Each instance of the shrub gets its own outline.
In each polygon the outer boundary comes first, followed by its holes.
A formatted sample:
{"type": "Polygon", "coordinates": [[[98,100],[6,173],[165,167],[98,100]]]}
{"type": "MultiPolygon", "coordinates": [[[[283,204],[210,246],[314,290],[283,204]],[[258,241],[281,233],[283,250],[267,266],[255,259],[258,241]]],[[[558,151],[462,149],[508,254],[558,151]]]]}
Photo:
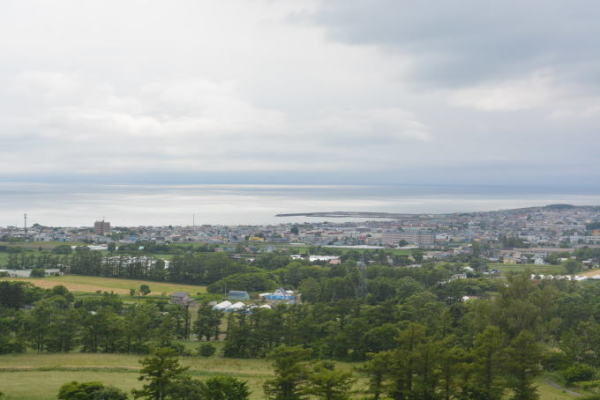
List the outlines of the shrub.
{"type": "Polygon", "coordinates": [[[80,383],[75,381],[63,385],[60,389],[58,396],[58,400],[127,400],[127,395],[121,390],[111,386],[106,386],[99,382],[84,382],[80,383]]]}
{"type": "Polygon", "coordinates": [[[204,343],[199,346],[198,350],[198,354],[203,357],[210,357],[215,354],[216,350],[215,346],[209,343],[204,343]]]}
{"type": "Polygon", "coordinates": [[[562,374],[569,385],[576,382],[592,380],[596,374],[596,370],[591,366],[587,364],[580,363],[576,363],[571,366],[565,370],[564,370],[562,374]]]}
{"type": "Polygon", "coordinates": [[[558,371],[563,370],[569,367],[570,363],[569,357],[567,357],[565,353],[558,351],[552,351],[552,352],[545,353],[541,361],[542,367],[547,371],[558,371]]]}

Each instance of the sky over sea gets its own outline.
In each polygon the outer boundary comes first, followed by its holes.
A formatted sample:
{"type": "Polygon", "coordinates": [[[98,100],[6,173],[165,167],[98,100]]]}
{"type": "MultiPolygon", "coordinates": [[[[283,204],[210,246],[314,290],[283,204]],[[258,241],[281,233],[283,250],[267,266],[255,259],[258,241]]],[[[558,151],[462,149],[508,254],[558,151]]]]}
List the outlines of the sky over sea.
{"type": "Polygon", "coordinates": [[[182,185],[152,185],[58,184],[6,183],[0,186],[0,226],[22,226],[24,213],[28,214],[29,225],[36,223],[48,226],[91,226],[95,220],[106,219],[114,226],[167,225],[243,225],[315,222],[326,220],[339,222],[352,219],[293,217],[274,217],[279,213],[317,212],[322,211],[366,211],[412,213],[438,213],[484,211],[564,203],[579,205],[600,205],[600,191],[568,190],[552,188],[541,188],[534,190],[524,187],[463,186],[458,185],[440,186],[405,185],[236,185],[232,184],[182,185]]]}
{"type": "MultiPolygon", "coordinates": [[[[398,0],[171,0],[84,1],[78,0],[3,0],[0,5],[0,190],[8,182],[65,183],[84,191],[87,184],[195,184],[202,183],[319,184],[546,185],[600,187],[600,23],[600,4],[595,0],[412,1],[398,0]]],[[[166,190],[149,195],[148,203],[173,192],[166,190]]]]}

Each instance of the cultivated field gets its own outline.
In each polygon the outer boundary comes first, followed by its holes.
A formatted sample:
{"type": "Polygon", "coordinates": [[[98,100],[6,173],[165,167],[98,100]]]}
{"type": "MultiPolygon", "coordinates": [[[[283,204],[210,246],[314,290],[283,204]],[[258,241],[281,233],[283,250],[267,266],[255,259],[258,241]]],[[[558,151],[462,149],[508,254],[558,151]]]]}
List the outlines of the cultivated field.
{"type": "Polygon", "coordinates": [[[89,293],[93,293],[99,291],[113,292],[117,294],[129,295],[129,288],[139,289],[140,285],[145,284],[149,286],[151,290],[150,296],[155,295],[168,294],[178,291],[183,291],[193,295],[206,292],[206,288],[203,286],[168,283],[138,280],[72,275],[63,275],[65,276],[38,278],[0,278],[0,280],[6,280],[25,281],[30,282],[37,286],[45,288],[51,288],[57,285],[63,285],[72,292],[89,293]]]}

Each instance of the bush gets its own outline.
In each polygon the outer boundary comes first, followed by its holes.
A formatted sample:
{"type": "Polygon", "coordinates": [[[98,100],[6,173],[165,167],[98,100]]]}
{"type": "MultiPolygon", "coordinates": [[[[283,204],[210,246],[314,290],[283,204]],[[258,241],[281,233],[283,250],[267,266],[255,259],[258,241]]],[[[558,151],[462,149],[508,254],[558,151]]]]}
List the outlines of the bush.
{"type": "Polygon", "coordinates": [[[543,368],[547,371],[558,371],[563,370],[569,367],[570,361],[566,354],[562,352],[558,351],[554,351],[545,353],[541,361],[543,368]]]}
{"type": "Polygon", "coordinates": [[[218,376],[207,379],[203,384],[201,391],[203,395],[203,398],[212,399],[248,400],[250,395],[247,382],[230,376],[218,376]]]}
{"type": "Polygon", "coordinates": [[[156,341],[147,342],[147,349],[150,354],[155,350],[161,348],[166,348],[170,349],[175,353],[180,356],[186,355],[187,352],[184,345],[181,343],[175,342],[171,342],[167,344],[164,344],[156,341]]]}
{"type": "Polygon", "coordinates": [[[587,381],[593,380],[596,374],[596,370],[591,366],[587,364],[579,363],[575,363],[570,367],[564,370],[562,374],[568,384],[570,385],[576,382],[587,381]]]}
{"type": "Polygon", "coordinates": [[[140,285],[139,292],[144,296],[145,296],[151,293],[151,290],[149,286],[145,284],[141,284],[143,285],[140,285]]]}
{"type": "Polygon", "coordinates": [[[126,393],[117,388],[110,386],[106,386],[99,382],[83,382],[81,383],[74,381],[65,384],[61,387],[58,396],[58,400],[127,400],[127,396],[126,393]]]}
{"type": "Polygon", "coordinates": [[[215,354],[216,350],[215,346],[209,343],[204,343],[199,346],[198,350],[198,354],[203,357],[210,357],[215,354]]]}

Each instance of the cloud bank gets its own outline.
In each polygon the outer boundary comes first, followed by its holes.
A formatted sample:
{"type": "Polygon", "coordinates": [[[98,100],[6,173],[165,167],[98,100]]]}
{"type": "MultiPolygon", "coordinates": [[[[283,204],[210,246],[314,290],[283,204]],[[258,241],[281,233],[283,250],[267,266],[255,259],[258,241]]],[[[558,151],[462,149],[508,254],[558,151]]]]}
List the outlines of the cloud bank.
{"type": "Polygon", "coordinates": [[[0,178],[11,180],[40,178],[46,180],[77,176],[129,177],[147,182],[158,176],[193,180],[222,178],[229,181],[288,176],[295,181],[368,181],[452,183],[597,184],[600,180],[600,105],[598,25],[600,6],[591,1],[505,1],[492,4],[466,0],[451,3],[381,0],[275,1],[106,1],[98,3],[64,0],[53,2],[8,0],[1,5],[0,23],[0,178]]]}

